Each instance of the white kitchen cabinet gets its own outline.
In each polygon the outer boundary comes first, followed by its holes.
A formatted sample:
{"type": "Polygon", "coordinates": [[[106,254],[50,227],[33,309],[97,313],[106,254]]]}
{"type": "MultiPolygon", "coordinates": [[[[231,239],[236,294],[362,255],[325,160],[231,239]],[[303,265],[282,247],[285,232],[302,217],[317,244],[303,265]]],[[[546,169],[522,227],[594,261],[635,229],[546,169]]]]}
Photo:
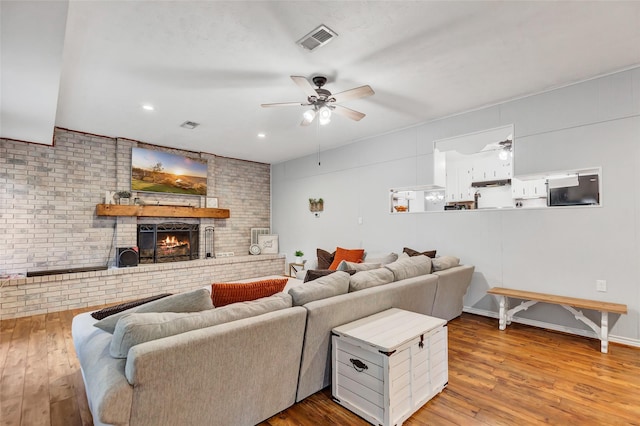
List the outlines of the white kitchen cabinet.
{"type": "Polygon", "coordinates": [[[546,179],[539,179],[523,180],[515,178],[512,181],[512,194],[514,199],[546,198],[547,194],[547,190],[546,179]]]}
{"type": "Polygon", "coordinates": [[[460,159],[447,165],[446,176],[446,192],[447,202],[474,201],[474,190],[471,185],[472,183],[472,162],[467,159],[460,159]]]}

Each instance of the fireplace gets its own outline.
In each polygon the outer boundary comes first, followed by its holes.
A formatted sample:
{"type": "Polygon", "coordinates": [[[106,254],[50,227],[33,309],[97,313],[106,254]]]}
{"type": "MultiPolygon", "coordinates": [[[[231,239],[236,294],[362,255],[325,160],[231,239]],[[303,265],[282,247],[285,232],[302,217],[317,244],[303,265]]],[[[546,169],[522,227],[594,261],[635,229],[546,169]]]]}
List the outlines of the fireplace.
{"type": "Polygon", "coordinates": [[[138,229],[137,242],[139,250],[139,263],[143,264],[148,263],[161,263],[191,260],[199,258],[199,224],[173,223],[161,223],[159,224],[139,224],[138,229]]]}

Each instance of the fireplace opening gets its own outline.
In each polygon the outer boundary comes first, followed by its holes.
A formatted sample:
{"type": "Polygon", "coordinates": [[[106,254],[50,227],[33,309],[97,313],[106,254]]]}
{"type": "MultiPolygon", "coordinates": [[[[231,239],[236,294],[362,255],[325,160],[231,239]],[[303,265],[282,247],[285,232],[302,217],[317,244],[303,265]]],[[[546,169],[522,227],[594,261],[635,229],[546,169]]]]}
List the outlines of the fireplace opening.
{"type": "Polygon", "coordinates": [[[199,224],[171,223],[162,223],[160,224],[142,224],[138,225],[138,232],[137,239],[139,251],[139,263],[143,264],[148,263],[161,263],[192,260],[199,258],[199,224]]]}

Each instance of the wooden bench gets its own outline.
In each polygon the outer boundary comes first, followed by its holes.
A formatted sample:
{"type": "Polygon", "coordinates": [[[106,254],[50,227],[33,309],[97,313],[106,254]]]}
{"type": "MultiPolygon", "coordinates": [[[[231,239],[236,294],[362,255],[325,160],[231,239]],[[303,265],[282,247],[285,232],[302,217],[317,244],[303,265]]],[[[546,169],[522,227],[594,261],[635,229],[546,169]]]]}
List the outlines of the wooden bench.
{"type": "Polygon", "coordinates": [[[581,321],[591,328],[596,334],[601,341],[601,353],[608,353],[608,313],[627,314],[627,306],[623,304],[568,297],[513,289],[498,287],[494,287],[486,292],[500,297],[499,326],[500,330],[505,330],[507,325],[510,324],[513,317],[519,311],[525,310],[539,302],[557,304],[566,309],[574,315],[576,319],[581,321]],[[574,308],[579,308],[593,310],[601,312],[601,324],[599,326],[585,316],[582,312],[574,308]],[[526,300],[516,307],[509,309],[508,297],[526,300]]]}

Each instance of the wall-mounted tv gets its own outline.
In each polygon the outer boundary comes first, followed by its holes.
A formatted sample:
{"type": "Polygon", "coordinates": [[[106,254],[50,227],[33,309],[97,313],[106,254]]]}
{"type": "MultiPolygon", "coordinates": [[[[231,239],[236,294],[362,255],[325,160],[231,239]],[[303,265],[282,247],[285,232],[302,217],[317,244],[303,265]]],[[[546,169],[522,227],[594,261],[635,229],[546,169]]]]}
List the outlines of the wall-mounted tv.
{"type": "Polygon", "coordinates": [[[598,205],[600,200],[599,193],[599,175],[594,174],[588,175],[581,175],[577,177],[577,185],[553,187],[550,184],[548,192],[548,206],[554,206],[590,205],[598,205]]]}
{"type": "Polygon", "coordinates": [[[207,161],[200,160],[161,151],[133,147],[132,152],[131,181],[131,191],[137,191],[195,195],[207,195],[207,161]]]}

